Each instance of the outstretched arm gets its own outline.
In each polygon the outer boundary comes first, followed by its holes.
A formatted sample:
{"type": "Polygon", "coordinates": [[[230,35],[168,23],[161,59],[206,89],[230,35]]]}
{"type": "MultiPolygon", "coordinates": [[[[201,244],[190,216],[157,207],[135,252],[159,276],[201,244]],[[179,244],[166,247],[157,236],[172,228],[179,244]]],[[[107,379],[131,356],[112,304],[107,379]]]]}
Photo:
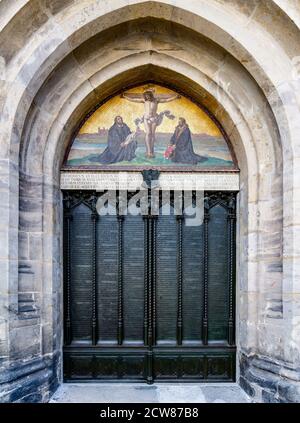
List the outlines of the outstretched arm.
{"type": "Polygon", "coordinates": [[[162,97],[158,97],[158,102],[161,103],[165,103],[173,101],[177,99],[179,99],[182,97],[178,94],[173,94],[175,95],[171,95],[167,96],[167,95],[162,97]]]}
{"type": "Polygon", "coordinates": [[[121,96],[121,98],[125,98],[127,100],[131,102],[138,103],[144,103],[144,99],[142,95],[138,94],[130,93],[122,93],[121,96]]]}

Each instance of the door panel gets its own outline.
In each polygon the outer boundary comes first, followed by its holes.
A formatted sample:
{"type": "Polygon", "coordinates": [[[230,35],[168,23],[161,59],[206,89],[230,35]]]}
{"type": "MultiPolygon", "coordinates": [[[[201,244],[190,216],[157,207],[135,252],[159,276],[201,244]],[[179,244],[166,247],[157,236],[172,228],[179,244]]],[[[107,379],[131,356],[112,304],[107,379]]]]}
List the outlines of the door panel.
{"type": "Polygon", "coordinates": [[[118,226],[116,216],[106,216],[103,220],[100,216],[97,221],[96,256],[96,270],[97,290],[96,295],[98,308],[102,312],[97,314],[97,336],[100,343],[109,344],[117,344],[118,304],[118,282],[116,277],[118,261],[118,226]]]}
{"type": "Polygon", "coordinates": [[[128,215],[124,220],[123,227],[123,293],[124,319],[124,342],[138,343],[139,345],[143,345],[144,303],[144,222],[142,216],[132,216],[128,215]]]}
{"type": "Polygon", "coordinates": [[[177,304],[177,259],[176,255],[177,249],[176,224],[176,218],[172,207],[170,216],[160,216],[157,223],[156,242],[157,253],[156,254],[157,259],[156,292],[157,313],[156,317],[157,335],[157,345],[172,344],[176,345],[177,304]]]}
{"type": "Polygon", "coordinates": [[[183,296],[183,344],[198,345],[202,342],[202,328],[203,306],[203,225],[196,226],[183,225],[183,296]]]}
{"type": "Polygon", "coordinates": [[[228,321],[228,293],[229,291],[227,273],[228,275],[228,263],[227,259],[228,249],[228,243],[227,212],[225,208],[218,204],[210,210],[210,215],[208,235],[208,272],[209,276],[208,287],[208,339],[211,341],[226,341],[228,336],[227,333],[227,325],[223,323],[228,321]]]}
{"type": "Polygon", "coordinates": [[[118,216],[116,204],[114,215],[98,215],[96,208],[97,200],[102,193],[86,192],[64,192],[64,377],[66,381],[111,380],[156,381],[233,381],[235,376],[234,311],[235,251],[235,193],[206,193],[204,203],[204,219],[202,224],[196,226],[188,225],[184,215],[175,215],[172,195],[169,203],[171,211],[170,215],[163,215],[161,207],[158,215],[132,215],[118,216]]]}
{"type": "Polygon", "coordinates": [[[91,341],[90,323],[92,317],[91,313],[92,301],[91,297],[92,289],[92,264],[90,258],[90,254],[92,246],[92,228],[89,208],[82,204],[75,209],[74,208],[72,227],[71,254],[72,260],[71,275],[72,281],[71,294],[72,300],[71,304],[73,341],[91,341]]]}

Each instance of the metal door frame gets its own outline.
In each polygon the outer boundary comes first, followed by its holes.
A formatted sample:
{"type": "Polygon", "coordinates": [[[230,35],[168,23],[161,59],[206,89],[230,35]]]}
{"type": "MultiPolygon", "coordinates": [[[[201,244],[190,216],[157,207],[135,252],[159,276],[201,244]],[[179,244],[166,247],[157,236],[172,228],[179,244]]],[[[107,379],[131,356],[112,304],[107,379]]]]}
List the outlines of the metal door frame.
{"type": "MultiPolygon", "coordinates": [[[[231,378],[226,380],[230,382],[235,381],[236,368],[235,359],[236,350],[235,341],[235,287],[236,259],[235,231],[236,209],[236,192],[208,192],[205,202],[204,219],[204,302],[203,329],[204,382],[224,381],[217,378],[208,378],[209,357],[225,354],[231,355],[231,378]],[[223,202],[228,209],[229,257],[230,264],[228,277],[230,288],[230,314],[228,324],[228,345],[223,352],[220,348],[208,344],[208,279],[207,254],[209,211],[215,204],[223,202]]],[[[146,364],[145,373],[145,378],[148,383],[153,383],[153,359],[157,353],[162,356],[180,354],[181,350],[177,347],[182,344],[182,311],[181,307],[182,291],[182,271],[181,267],[182,243],[182,216],[177,217],[177,226],[179,243],[178,247],[178,296],[177,345],[176,352],[171,348],[159,347],[155,345],[155,314],[155,306],[156,272],[155,266],[156,260],[156,227],[157,217],[149,214],[144,217],[145,239],[145,248],[152,250],[154,255],[145,255],[145,272],[144,285],[145,301],[144,324],[144,347],[140,349],[140,355],[144,354],[144,359],[146,364]]],[[[92,345],[83,347],[71,347],[71,321],[70,306],[71,302],[70,281],[71,273],[70,269],[71,261],[69,247],[65,253],[64,274],[64,346],[63,353],[65,358],[70,353],[85,355],[91,355],[97,345],[96,330],[97,321],[96,316],[96,268],[97,264],[95,255],[96,245],[96,226],[98,218],[96,210],[97,193],[89,191],[79,191],[76,199],[76,193],[72,192],[73,200],[65,192],[64,205],[65,238],[69,246],[72,217],[71,209],[80,203],[86,204],[91,210],[91,217],[93,224],[93,296],[92,331],[92,345]]],[[[122,347],[123,336],[122,303],[122,234],[123,216],[118,215],[119,240],[118,245],[118,347],[107,349],[108,353],[118,354],[120,348],[130,356],[136,353],[130,348],[122,347]]],[[[68,375],[68,360],[64,360],[65,381],[72,381],[96,382],[94,378],[71,379],[68,375]]],[[[117,382],[136,381],[123,377],[117,371],[119,378],[113,379],[95,379],[100,382],[117,382]]],[[[192,356],[195,351],[192,347],[184,347],[183,352],[192,356]]],[[[178,379],[178,382],[191,382],[197,379],[178,379]]],[[[99,354],[107,354],[104,346],[99,354]]],[[[166,378],[155,381],[176,381],[166,378]]],[[[177,360],[180,366],[180,360],[177,356],[177,360]]],[[[196,381],[201,382],[201,378],[196,381]]]]}

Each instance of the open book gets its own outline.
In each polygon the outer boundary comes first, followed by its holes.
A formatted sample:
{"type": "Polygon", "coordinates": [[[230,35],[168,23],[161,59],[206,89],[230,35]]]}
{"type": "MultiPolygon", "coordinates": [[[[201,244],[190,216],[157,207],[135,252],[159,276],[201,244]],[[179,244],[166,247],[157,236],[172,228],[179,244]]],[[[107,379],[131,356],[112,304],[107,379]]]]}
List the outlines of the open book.
{"type": "Polygon", "coordinates": [[[134,133],[130,133],[126,138],[124,142],[124,146],[126,146],[130,144],[132,142],[136,140],[137,132],[132,132],[134,133]]]}

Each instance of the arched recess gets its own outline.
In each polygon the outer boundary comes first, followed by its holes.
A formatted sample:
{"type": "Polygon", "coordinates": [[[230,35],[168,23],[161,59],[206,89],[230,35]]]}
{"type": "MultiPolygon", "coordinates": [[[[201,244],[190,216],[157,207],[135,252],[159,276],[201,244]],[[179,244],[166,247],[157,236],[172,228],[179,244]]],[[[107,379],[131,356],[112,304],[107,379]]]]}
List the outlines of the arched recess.
{"type": "MultiPolygon", "coordinates": [[[[179,33],[178,48],[171,47],[158,30],[158,42],[163,48],[149,46],[149,37],[134,51],[120,48],[119,38],[113,50],[104,50],[105,42],[97,45],[97,39],[90,39],[90,55],[80,60],[80,50],[74,48],[92,35],[100,21],[95,19],[95,26],[90,25],[89,35],[81,29],[68,39],[74,51],[67,56],[69,46],[62,43],[59,49],[54,48],[56,57],[49,55],[47,61],[37,68],[35,78],[23,67],[19,75],[21,95],[24,81],[28,89],[22,95],[12,133],[16,141],[21,137],[20,162],[20,227],[26,240],[30,238],[30,231],[23,230],[29,222],[29,215],[37,217],[34,231],[39,233],[43,248],[42,264],[37,270],[22,250],[22,238],[19,244],[19,259],[30,265],[34,274],[54,275],[43,287],[43,299],[37,298],[37,303],[45,307],[52,302],[54,296],[59,302],[60,265],[58,253],[59,235],[59,203],[58,176],[62,153],[76,127],[77,122],[97,103],[123,86],[145,78],[167,83],[171,80],[174,87],[187,93],[197,101],[202,102],[221,122],[231,139],[240,164],[242,185],[241,200],[243,214],[240,227],[241,255],[240,282],[246,293],[241,300],[246,306],[241,324],[241,332],[247,339],[241,340],[245,354],[258,349],[264,355],[271,354],[280,360],[291,353],[279,341],[276,353],[269,351],[269,343],[276,331],[276,340],[280,338],[268,312],[276,308],[272,301],[281,302],[282,284],[281,264],[282,253],[274,247],[282,236],[282,154],[279,137],[276,107],[266,96],[268,89],[279,99],[272,89],[272,78],[262,77],[264,69],[255,68],[256,82],[250,75],[254,70],[251,66],[256,61],[247,56],[242,65],[230,55],[228,51],[239,57],[238,53],[221,39],[225,29],[216,28],[216,24],[205,22],[206,34],[225,48],[221,48],[196,32],[203,32],[204,20],[193,15],[193,31],[186,30],[183,24],[188,22],[191,11],[172,9],[172,15],[165,1],[151,9],[152,16],[162,12],[172,23],[166,33],[179,33]],[[269,299],[263,287],[270,283],[276,295],[269,299]],[[109,60],[103,64],[103,55],[96,58],[98,50],[109,60]],[[26,200],[31,202],[32,211],[25,208],[26,200]],[[76,69],[72,79],[68,78],[71,69],[76,69]],[[174,22],[180,18],[181,25],[177,27],[174,22]],[[57,285],[55,291],[53,281],[55,277],[57,285]],[[54,68],[56,72],[49,73],[54,68]]],[[[44,338],[53,333],[58,317],[54,310],[43,322],[44,338]]],[[[10,150],[14,162],[18,154],[18,142],[12,142],[10,150]]],[[[146,14],[137,5],[121,12],[146,14]]],[[[43,351],[47,353],[59,348],[59,342],[55,347],[47,345],[43,351]]],[[[287,148],[282,152],[290,157],[288,134],[285,139],[287,148]]],[[[228,36],[230,32],[226,21],[228,31],[224,40],[237,44],[228,36]]],[[[138,28],[146,24],[147,19],[136,23],[138,28]]],[[[281,77],[274,75],[273,82],[277,84],[281,77]]],[[[235,38],[244,41],[242,31],[235,38]]],[[[124,36],[125,44],[135,43],[124,36]]],[[[86,31],[87,19],[82,24],[86,31]]]]}
{"type": "MultiPolygon", "coordinates": [[[[235,129],[235,124],[228,112],[224,110],[224,106],[217,101],[208,90],[212,88],[202,73],[188,65],[173,60],[165,55],[154,53],[146,53],[137,57],[128,57],[110,65],[110,78],[98,88],[102,95],[97,98],[97,102],[102,102],[108,95],[113,95],[125,86],[129,86],[133,83],[155,80],[173,87],[183,93],[188,94],[196,101],[200,102],[219,118],[222,123],[229,131],[241,167],[241,179],[243,187],[241,191],[242,202],[241,207],[245,212],[240,222],[240,231],[241,246],[239,259],[241,263],[239,267],[245,291],[244,301],[248,301],[248,288],[250,281],[244,264],[248,262],[256,264],[256,251],[252,257],[247,256],[248,232],[258,233],[257,222],[251,222],[253,227],[249,230],[248,214],[246,210],[257,207],[258,200],[257,187],[253,183],[255,176],[255,165],[258,153],[253,145],[252,138],[248,131],[248,124],[242,123],[243,118],[225,94],[224,102],[232,114],[236,113],[241,119],[238,123],[244,132],[241,137],[235,129]],[[181,64],[182,74],[168,69],[181,64]],[[252,183],[249,189],[248,170],[249,161],[250,163],[252,183]],[[248,202],[249,190],[252,192],[252,201],[248,202]],[[162,65],[164,60],[169,62],[163,68],[162,65]],[[132,62],[133,69],[128,69],[132,62]],[[139,60],[141,66],[136,66],[139,60]],[[151,60],[151,64],[144,64],[151,60]],[[243,135],[244,141],[240,140],[243,135]]],[[[37,159],[31,163],[34,167],[38,166],[42,169],[45,176],[51,181],[56,180],[55,201],[49,197],[50,204],[56,203],[60,208],[59,185],[59,171],[65,151],[72,136],[77,129],[78,125],[87,113],[95,107],[94,98],[94,92],[87,94],[80,84],[78,91],[73,96],[79,97],[76,109],[70,108],[68,102],[65,106],[69,109],[64,132],[54,118],[49,136],[58,136],[56,145],[50,143],[45,146],[45,161],[42,165],[37,159]],[[49,160],[52,155],[53,159],[49,160]]],[[[256,322],[258,312],[256,300],[252,300],[247,315],[247,323],[241,319],[240,325],[242,331],[252,318],[256,322]]],[[[45,124],[34,126],[30,133],[32,137],[36,126],[38,137],[31,139],[39,144],[41,139],[40,132],[41,127],[45,128],[45,124]]],[[[33,145],[28,145],[27,156],[32,158],[37,148],[33,145]]],[[[53,247],[52,254],[56,254],[55,261],[59,270],[60,263],[57,246],[53,247]]],[[[51,217],[49,207],[43,212],[47,220],[51,217]]],[[[213,94],[216,98],[220,92],[220,88],[216,86],[213,94]]],[[[280,162],[280,158],[273,154],[272,163],[280,162]]],[[[25,165],[24,170],[26,174],[33,174],[25,165]]],[[[278,284],[278,296],[282,288],[278,284]]],[[[103,79],[99,71],[97,77],[103,79]]],[[[258,339],[251,341],[256,345],[258,339]]],[[[273,201],[274,197],[270,196],[269,201],[273,201]]],[[[24,164],[29,164],[28,160],[24,160],[24,164]]],[[[51,255],[51,251],[47,251],[47,256],[51,255]]],[[[253,279],[252,283],[256,284],[257,280],[253,279]]],[[[60,284],[60,279],[58,283],[58,291],[60,284]]],[[[250,332],[247,337],[250,339],[250,332]]],[[[252,336],[256,338],[256,333],[252,336]]]]}
{"type": "MultiPolygon", "coordinates": [[[[107,95],[112,95],[123,86],[138,80],[144,82],[145,74],[149,75],[147,79],[157,79],[157,82],[172,81],[172,85],[181,91],[189,94],[193,99],[202,103],[214,114],[216,114],[226,128],[230,121],[232,129],[236,127],[236,122],[232,122],[232,118],[227,111],[223,111],[222,103],[216,100],[220,94],[220,87],[215,87],[215,91],[212,91],[213,84],[207,76],[194,67],[186,64],[186,60],[174,60],[165,53],[146,52],[142,54],[132,55],[113,62],[109,67],[110,73],[107,77],[108,65],[104,70],[91,75],[94,79],[99,78],[102,83],[99,88],[98,102],[105,99],[107,95]],[[179,69],[181,73],[172,71],[169,69],[179,69]]],[[[21,156],[20,166],[25,175],[35,176],[39,178],[42,173],[49,181],[50,190],[54,179],[58,184],[59,169],[64,151],[69,141],[66,131],[62,131],[61,114],[57,121],[53,114],[53,109],[47,110],[47,102],[44,95],[47,91],[53,96],[46,83],[37,97],[35,103],[44,107],[39,115],[34,117],[33,123],[26,126],[30,128],[30,143],[26,143],[26,137],[22,141],[25,147],[21,149],[21,156]],[[46,112],[50,118],[51,125],[49,133],[51,138],[54,129],[60,131],[60,137],[56,144],[48,143],[43,147],[41,129],[48,131],[49,123],[44,114],[46,112]],[[37,158],[41,155],[45,158],[44,164],[37,158]],[[44,147],[46,152],[41,152],[44,147]],[[51,167],[48,171],[48,163],[51,167]]],[[[253,203],[248,198],[249,187],[248,170],[254,171],[254,163],[256,163],[259,170],[258,154],[263,160],[263,166],[267,169],[272,166],[271,175],[277,174],[276,163],[280,163],[280,158],[273,154],[269,158],[269,164],[266,160],[264,151],[258,152],[259,147],[264,145],[253,146],[253,134],[247,137],[243,135],[236,139],[230,130],[230,134],[239,162],[243,164],[241,168],[241,178],[245,186],[241,193],[248,202],[242,205],[241,209],[246,210],[251,207],[258,207],[258,188],[253,183],[256,173],[252,174],[251,188],[253,203]],[[247,154],[252,158],[247,158],[247,154]],[[250,161],[251,166],[247,165],[250,161]]],[[[63,107],[67,107],[69,115],[64,121],[64,128],[68,128],[70,136],[74,131],[79,122],[94,104],[94,90],[89,86],[92,95],[86,91],[87,84],[80,83],[76,93],[71,92],[72,98],[77,98],[75,111],[73,103],[69,109],[70,100],[64,102],[63,107]]],[[[55,274],[61,272],[60,252],[56,243],[60,238],[60,226],[52,227],[53,222],[49,221],[48,243],[52,239],[52,244],[46,244],[50,250],[45,251],[45,255],[53,260],[43,264],[43,272],[48,275],[51,270],[55,274]],[[52,267],[52,263],[56,263],[56,266],[52,267]]],[[[42,201],[37,197],[37,201],[43,209],[44,220],[43,225],[48,226],[48,220],[51,216],[52,205],[57,205],[57,217],[54,219],[60,221],[59,214],[60,199],[59,190],[55,189],[53,198],[50,191],[50,198],[42,201]]],[[[253,319],[253,326],[259,312],[256,298],[249,302],[248,289],[246,301],[250,309],[251,305],[254,310],[249,309],[246,322],[241,321],[240,325],[247,324],[253,319]]],[[[255,266],[257,262],[257,250],[251,258],[245,256],[244,245],[249,243],[249,239],[242,236],[241,263],[240,269],[245,272],[245,263],[249,261],[255,266]]],[[[247,226],[241,225],[241,231],[246,234],[250,233],[259,234],[258,222],[253,222],[253,228],[248,228],[249,223],[246,214],[243,219],[247,226]]],[[[49,291],[59,294],[60,290],[60,280],[58,279],[57,290],[53,290],[53,285],[49,285],[49,291]]],[[[54,330],[51,320],[46,320],[44,327],[54,330]]],[[[232,103],[224,92],[224,101],[225,105],[232,103]]],[[[259,102],[259,97],[248,100],[248,104],[259,102]]],[[[47,288],[44,284],[43,302],[47,297],[47,288]]],[[[244,281],[247,288],[250,282],[246,273],[244,281]]],[[[258,342],[256,333],[253,333],[254,345],[258,342]]],[[[60,73],[57,68],[53,74],[56,79],[60,73]]],[[[255,89],[255,84],[248,78],[247,82],[255,89]]],[[[265,133],[261,138],[271,138],[269,133],[265,133]]],[[[233,105],[234,110],[238,115],[242,114],[233,105]]],[[[243,128],[243,116],[238,124],[243,128]]],[[[248,122],[244,124],[246,133],[249,126],[248,122]]],[[[270,195],[269,201],[274,202],[274,196],[270,195]]],[[[280,295],[281,285],[278,285],[278,295],[280,295]]],[[[54,84],[51,76],[48,84],[54,84]]],[[[70,89],[74,90],[74,78],[70,89]]],[[[264,272],[261,272],[261,279],[265,278],[264,272]]],[[[280,256],[280,252],[276,252],[275,257],[280,256]]],[[[257,284],[253,274],[253,284],[257,284]]],[[[63,79],[67,72],[62,71],[63,79]]],[[[271,118],[266,110],[267,118],[271,118]]],[[[97,70],[97,60],[94,65],[97,70]]],[[[62,68],[67,65],[62,63],[62,68]]],[[[254,137],[258,139],[258,133],[254,137]]],[[[22,218],[20,224],[22,230],[22,218]]],[[[52,311],[56,316],[56,310],[52,311]]],[[[260,92],[256,89],[255,94],[260,92]]],[[[260,240],[254,241],[259,244],[260,240]]],[[[267,186],[264,191],[267,193],[267,186]]],[[[44,190],[44,195],[48,192],[44,190]]],[[[58,80],[58,84],[62,81],[58,80]]]]}

